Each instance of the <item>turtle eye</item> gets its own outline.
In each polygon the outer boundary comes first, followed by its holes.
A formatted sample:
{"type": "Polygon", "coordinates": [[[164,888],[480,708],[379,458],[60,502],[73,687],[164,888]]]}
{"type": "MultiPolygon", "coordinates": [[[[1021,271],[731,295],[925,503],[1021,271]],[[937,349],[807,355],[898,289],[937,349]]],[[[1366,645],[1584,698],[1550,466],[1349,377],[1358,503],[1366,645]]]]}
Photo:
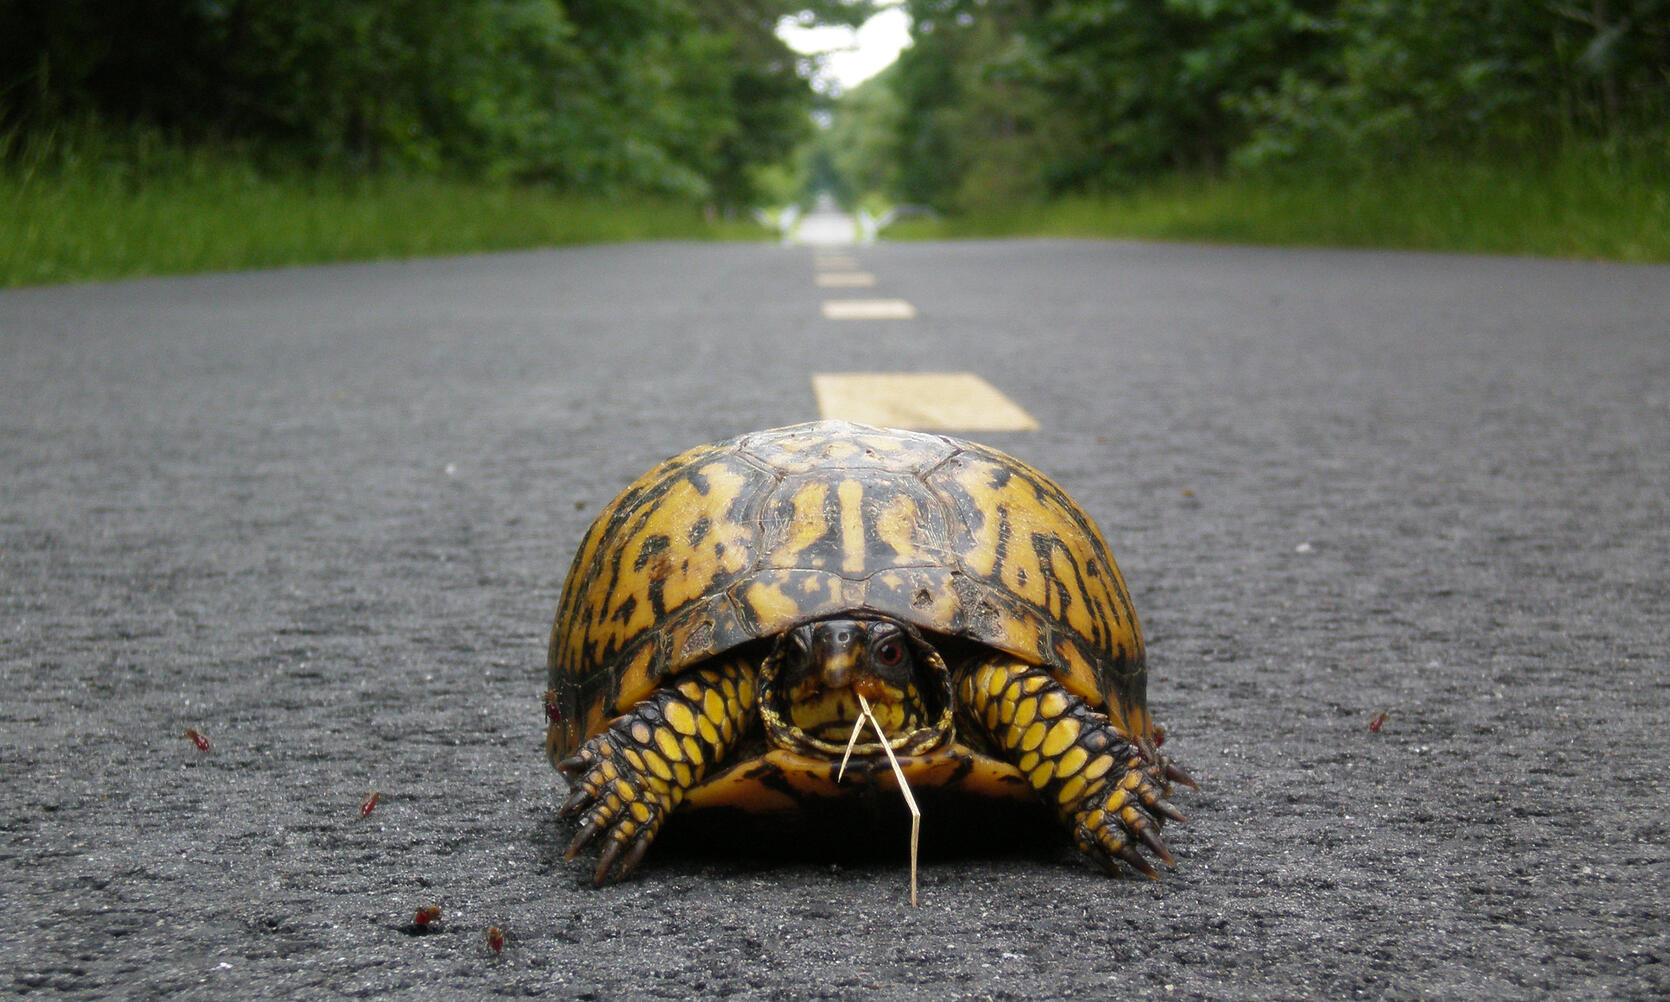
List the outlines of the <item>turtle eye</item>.
{"type": "Polygon", "coordinates": [[[877,663],[885,667],[895,667],[903,661],[905,653],[904,646],[898,639],[888,639],[880,643],[876,648],[875,657],[877,663]]]}

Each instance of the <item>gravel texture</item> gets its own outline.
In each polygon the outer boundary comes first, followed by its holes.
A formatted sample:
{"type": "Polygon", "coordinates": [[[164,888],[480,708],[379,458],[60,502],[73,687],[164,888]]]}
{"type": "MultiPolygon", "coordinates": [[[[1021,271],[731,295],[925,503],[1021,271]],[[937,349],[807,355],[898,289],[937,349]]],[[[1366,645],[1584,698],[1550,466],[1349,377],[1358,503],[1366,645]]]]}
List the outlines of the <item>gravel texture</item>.
{"type": "Polygon", "coordinates": [[[1061,242],[859,247],[878,294],[912,301],[916,321],[837,323],[820,318],[811,250],[765,246],[639,245],[0,292],[0,755],[0,992],[47,998],[413,997],[702,998],[1663,998],[1669,991],[1670,584],[1670,269],[1452,256],[1061,242]],[[1180,864],[1161,881],[1107,879],[1054,839],[1017,851],[939,852],[924,863],[921,908],[906,907],[904,853],[838,860],[753,846],[653,851],[634,879],[594,890],[587,862],[563,863],[562,783],[541,757],[543,645],[573,548],[593,513],[641,469],[689,444],[813,417],[812,371],[975,370],[1039,418],[1041,432],[980,436],[1052,473],[1100,522],[1120,560],[1149,639],[1151,701],[1202,790],[1175,799],[1191,820],[1166,832],[1180,864]],[[412,916],[431,903],[443,917],[420,935],[412,916]],[[492,925],[506,930],[502,955],[484,946],[492,925]]]}

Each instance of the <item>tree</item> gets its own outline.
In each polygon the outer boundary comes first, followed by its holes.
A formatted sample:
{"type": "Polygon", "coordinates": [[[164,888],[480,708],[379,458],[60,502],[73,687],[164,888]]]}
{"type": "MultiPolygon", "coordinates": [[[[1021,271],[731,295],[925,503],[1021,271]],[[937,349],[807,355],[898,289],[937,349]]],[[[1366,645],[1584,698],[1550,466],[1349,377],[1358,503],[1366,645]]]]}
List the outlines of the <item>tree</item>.
{"type": "Polygon", "coordinates": [[[538,182],[591,191],[661,191],[738,207],[753,197],[758,170],[785,157],[807,136],[813,96],[796,57],[774,33],[780,19],[810,11],[812,17],[853,24],[871,10],[866,0],[288,0],[10,0],[0,8],[0,129],[17,134],[46,134],[70,117],[93,118],[112,129],[153,128],[188,144],[236,140],[286,158],[362,169],[437,171],[538,182]]]}

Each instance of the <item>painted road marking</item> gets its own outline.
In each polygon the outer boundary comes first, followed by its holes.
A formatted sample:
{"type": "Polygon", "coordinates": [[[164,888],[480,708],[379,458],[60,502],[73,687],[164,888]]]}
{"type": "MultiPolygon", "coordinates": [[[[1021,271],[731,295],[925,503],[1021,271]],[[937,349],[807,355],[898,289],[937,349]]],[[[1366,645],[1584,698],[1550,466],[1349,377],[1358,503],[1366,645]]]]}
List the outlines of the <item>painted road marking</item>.
{"type": "Polygon", "coordinates": [[[847,271],[834,271],[821,273],[816,276],[816,283],[818,287],[828,288],[849,287],[869,287],[875,285],[875,278],[873,274],[867,272],[847,271]]]}
{"type": "Polygon", "coordinates": [[[858,262],[850,256],[818,254],[814,259],[814,267],[821,271],[851,271],[859,267],[858,262]]]}
{"type": "Polygon", "coordinates": [[[811,380],[822,418],[909,429],[956,431],[999,431],[1038,430],[1038,422],[991,384],[972,372],[944,373],[815,373],[811,380]]]}
{"type": "Polygon", "coordinates": [[[822,314],[828,320],[911,319],[916,316],[916,309],[908,302],[901,299],[843,299],[823,301],[822,314]]]}
{"type": "Polygon", "coordinates": [[[858,235],[855,218],[839,212],[819,212],[815,211],[801,219],[796,230],[796,239],[803,244],[828,246],[852,244],[858,235]]]}

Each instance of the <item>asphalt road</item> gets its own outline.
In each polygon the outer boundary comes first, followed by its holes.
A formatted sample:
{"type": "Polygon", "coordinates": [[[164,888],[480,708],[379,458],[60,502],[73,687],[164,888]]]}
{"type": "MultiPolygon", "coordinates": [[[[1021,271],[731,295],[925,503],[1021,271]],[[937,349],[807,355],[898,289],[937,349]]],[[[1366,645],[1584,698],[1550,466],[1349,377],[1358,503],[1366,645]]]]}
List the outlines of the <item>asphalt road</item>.
{"type": "Polygon", "coordinates": [[[877,283],[861,293],[912,303],[912,320],[828,321],[811,248],[642,245],[12,291],[0,296],[0,987],[33,998],[465,997],[642,998],[1656,998],[1670,993],[1670,710],[1670,269],[1472,257],[1059,242],[875,245],[850,252],[877,283]],[[594,890],[587,862],[563,863],[562,783],[541,758],[543,644],[573,547],[594,512],[642,468],[692,443],[815,417],[810,374],[853,370],[977,372],[1029,412],[1041,430],[978,436],[1051,472],[1099,520],[1120,560],[1149,639],[1152,703],[1202,790],[1177,797],[1190,822],[1167,833],[1180,865],[1160,882],[1106,878],[1052,840],[1021,851],[942,852],[924,862],[921,908],[906,906],[903,852],[846,862],[754,851],[655,851],[629,882],[594,890]],[[428,934],[413,935],[413,913],[433,903],[443,916],[428,934]],[[502,955],[483,945],[492,925],[507,932],[502,955]]]}

